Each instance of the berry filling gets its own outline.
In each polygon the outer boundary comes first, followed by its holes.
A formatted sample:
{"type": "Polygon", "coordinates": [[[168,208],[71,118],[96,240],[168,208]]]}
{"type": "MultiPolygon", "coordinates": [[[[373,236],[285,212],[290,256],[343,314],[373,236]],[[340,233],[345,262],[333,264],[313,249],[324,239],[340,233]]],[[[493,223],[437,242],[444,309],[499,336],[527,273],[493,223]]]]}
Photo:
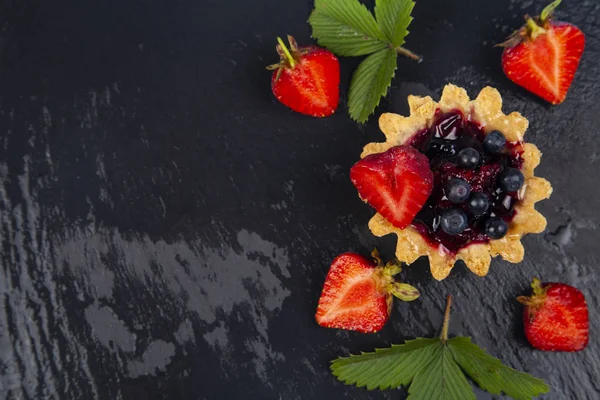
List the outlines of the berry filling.
{"type": "Polygon", "coordinates": [[[475,243],[484,243],[492,239],[500,239],[507,233],[509,224],[516,212],[514,207],[518,200],[518,190],[523,186],[524,178],[520,170],[522,163],[522,142],[507,142],[502,132],[494,131],[486,135],[478,124],[465,118],[463,112],[455,111],[444,114],[438,112],[435,122],[431,127],[416,134],[408,144],[414,147],[427,156],[434,175],[434,184],[432,192],[425,205],[412,221],[412,225],[432,246],[443,245],[448,252],[455,254],[462,248],[475,243]]]}

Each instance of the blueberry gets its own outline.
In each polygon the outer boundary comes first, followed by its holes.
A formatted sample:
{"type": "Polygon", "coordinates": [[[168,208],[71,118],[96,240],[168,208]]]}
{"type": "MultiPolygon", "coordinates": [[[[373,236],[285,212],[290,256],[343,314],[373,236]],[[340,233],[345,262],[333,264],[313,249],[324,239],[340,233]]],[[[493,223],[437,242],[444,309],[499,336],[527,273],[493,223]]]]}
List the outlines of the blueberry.
{"type": "Polygon", "coordinates": [[[474,214],[478,216],[484,213],[488,210],[489,206],[489,201],[488,196],[483,193],[477,192],[472,193],[468,202],[468,206],[470,211],[474,214]]]}
{"type": "Polygon", "coordinates": [[[445,188],[445,194],[449,201],[456,204],[462,203],[468,199],[470,194],[471,189],[469,184],[465,180],[458,178],[453,178],[446,183],[445,188]]]}
{"type": "Polygon", "coordinates": [[[485,151],[489,153],[498,153],[502,151],[506,143],[506,139],[502,133],[498,131],[492,131],[486,136],[482,143],[485,151]]]}
{"type": "Polygon", "coordinates": [[[441,215],[440,222],[440,226],[442,230],[446,233],[450,235],[456,235],[461,233],[467,229],[468,225],[468,219],[466,213],[460,209],[451,209],[446,211],[441,215]]]}
{"type": "Polygon", "coordinates": [[[499,239],[503,238],[506,234],[508,229],[508,225],[503,219],[499,218],[490,218],[485,224],[485,232],[487,236],[491,239],[499,239]]]}
{"type": "Polygon", "coordinates": [[[436,138],[432,139],[427,148],[427,155],[430,157],[441,157],[448,158],[455,155],[457,151],[456,145],[454,141],[447,140],[436,138]]]}
{"type": "Polygon", "coordinates": [[[458,154],[458,165],[468,169],[472,169],[476,168],[479,163],[480,157],[479,152],[473,148],[463,148],[458,154]]]}
{"type": "Polygon", "coordinates": [[[524,182],[524,177],[521,171],[515,168],[508,168],[499,176],[498,181],[498,185],[503,191],[508,192],[514,192],[519,190],[523,186],[524,182]]]}
{"type": "Polygon", "coordinates": [[[463,136],[457,139],[456,141],[457,145],[460,149],[469,148],[473,148],[481,152],[483,151],[483,147],[481,142],[475,138],[470,136],[464,135],[463,136]]]}

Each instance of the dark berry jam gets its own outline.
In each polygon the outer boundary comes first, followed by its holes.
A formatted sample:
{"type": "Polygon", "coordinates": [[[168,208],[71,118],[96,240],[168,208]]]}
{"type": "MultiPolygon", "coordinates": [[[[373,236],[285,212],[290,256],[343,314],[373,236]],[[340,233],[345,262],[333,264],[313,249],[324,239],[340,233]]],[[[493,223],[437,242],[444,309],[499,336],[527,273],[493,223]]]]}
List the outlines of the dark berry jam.
{"type": "Polygon", "coordinates": [[[462,248],[471,244],[488,242],[490,238],[486,235],[484,226],[487,220],[493,217],[501,218],[508,223],[512,220],[516,212],[514,207],[518,199],[517,192],[505,193],[498,187],[497,178],[508,168],[522,168],[522,143],[518,142],[507,143],[502,152],[492,154],[484,151],[482,142],[486,135],[477,123],[466,119],[461,111],[454,111],[444,114],[438,112],[435,122],[430,128],[417,133],[409,143],[427,156],[434,175],[434,188],[426,204],[411,223],[432,246],[443,245],[449,253],[455,254],[462,248]],[[460,204],[452,204],[445,195],[444,186],[451,178],[462,178],[470,184],[471,193],[480,192],[488,196],[489,208],[483,214],[477,215],[470,211],[467,202],[460,204]],[[468,226],[462,233],[451,235],[443,231],[440,227],[441,214],[452,208],[461,208],[468,214],[468,226]],[[479,165],[473,169],[464,168],[457,165],[457,155],[463,148],[474,148],[479,152],[480,158],[479,165]]]}

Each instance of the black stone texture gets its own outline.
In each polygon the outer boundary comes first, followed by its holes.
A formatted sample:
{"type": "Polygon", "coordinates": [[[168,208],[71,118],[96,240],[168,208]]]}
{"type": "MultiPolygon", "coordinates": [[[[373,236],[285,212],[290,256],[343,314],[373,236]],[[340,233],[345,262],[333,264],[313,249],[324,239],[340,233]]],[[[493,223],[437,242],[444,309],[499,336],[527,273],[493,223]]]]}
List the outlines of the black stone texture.
{"type": "MultiPolygon", "coordinates": [[[[331,118],[318,119],[296,114],[278,103],[271,94],[268,64],[276,62],[275,37],[293,33],[300,44],[311,43],[308,19],[312,1],[68,0],[0,0],[0,399],[27,399],[402,399],[406,391],[371,392],[339,383],[328,371],[328,362],[335,357],[399,343],[408,338],[438,335],[446,294],[455,295],[450,333],[467,336],[509,365],[545,379],[553,390],[544,399],[600,399],[599,246],[600,89],[600,4],[595,0],[565,1],[555,15],[581,27],[587,35],[586,51],[566,101],[557,107],[549,105],[508,81],[501,72],[499,43],[523,22],[522,15],[538,13],[547,1],[418,0],[406,46],[425,57],[421,64],[400,57],[392,89],[364,127],[349,120],[346,108],[348,81],[360,59],[342,58],[341,107],[331,118]],[[519,111],[531,121],[527,137],[545,153],[537,174],[553,182],[554,195],[537,206],[550,221],[546,233],[525,237],[526,259],[517,266],[495,259],[489,275],[481,279],[459,265],[443,283],[433,280],[424,259],[405,269],[400,278],[421,290],[422,298],[412,303],[395,303],[390,323],[379,333],[370,335],[319,328],[313,317],[329,263],[337,254],[354,250],[366,255],[377,245],[388,258],[392,256],[395,238],[374,238],[365,225],[374,211],[359,200],[347,174],[367,142],[384,140],[376,122],[381,111],[407,112],[407,94],[431,94],[437,99],[447,82],[465,87],[473,97],[487,84],[500,89],[506,112],[519,111]],[[572,284],[584,291],[590,309],[591,335],[587,350],[575,354],[539,352],[530,348],[522,332],[521,307],[514,298],[526,293],[532,277],[572,284]]],[[[494,398],[476,388],[478,399],[494,398]]]]}

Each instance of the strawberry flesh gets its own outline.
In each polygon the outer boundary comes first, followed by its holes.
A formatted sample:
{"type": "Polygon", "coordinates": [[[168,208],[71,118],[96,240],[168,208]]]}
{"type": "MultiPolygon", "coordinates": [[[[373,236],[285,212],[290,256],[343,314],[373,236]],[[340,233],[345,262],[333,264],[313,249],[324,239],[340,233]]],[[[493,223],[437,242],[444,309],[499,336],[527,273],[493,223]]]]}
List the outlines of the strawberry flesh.
{"type": "Polygon", "coordinates": [[[353,166],[350,173],[350,178],[358,190],[360,197],[367,202],[392,224],[401,229],[408,226],[426,202],[433,189],[433,175],[427,157],[411,146],[396,146],[384,152],[367,156],[353,166]]]}
{"type": "Polygon", "coordinates": [[[339,256],[333,261],[326,279],[315,316],[318,324],[324,327],[352,330],[368,333],[379,331],[389,319],[391,296],[386,289],[384,282],[374,262],[364,257],[354,253],[346,253],[339,256]]]}
{"type": "Polygon", "coordinates": [[[333,53],[316,46],[302,46],[295,51],[295,66],[285,65],[272,73],[272,90],[275,96],[279,101],[293,110],[304,114],[319,117],[324,117],[333,114],[337,108],[339,101],[339,90],[340,74],[339,61],[333,53]]]}
{"type": "Polygon", "coordinates": [[[542,286],[543,293],[524,299],[520,297],[520,301],[525,303],[524,317],[525,333],[528,340],[535,348],[546,351],[560,351],[571,352],[583,350],[588,345],[589,329],[588,309],[584,296],[577,288],[561,283],[549,283],[542,286]]]}
{"type": "Polygon", "coordinates": [[[581,30],[571,24],[551,21],[546,26],[537,28],[541,32],[534,37],[530,36],[524,38],[515,46],[505,48],[502,57],[502,67],[507,77],[515,83],[553,104],[558,104],[564,101],[575,75],[585,44],[585,36],[581,30]]]}

